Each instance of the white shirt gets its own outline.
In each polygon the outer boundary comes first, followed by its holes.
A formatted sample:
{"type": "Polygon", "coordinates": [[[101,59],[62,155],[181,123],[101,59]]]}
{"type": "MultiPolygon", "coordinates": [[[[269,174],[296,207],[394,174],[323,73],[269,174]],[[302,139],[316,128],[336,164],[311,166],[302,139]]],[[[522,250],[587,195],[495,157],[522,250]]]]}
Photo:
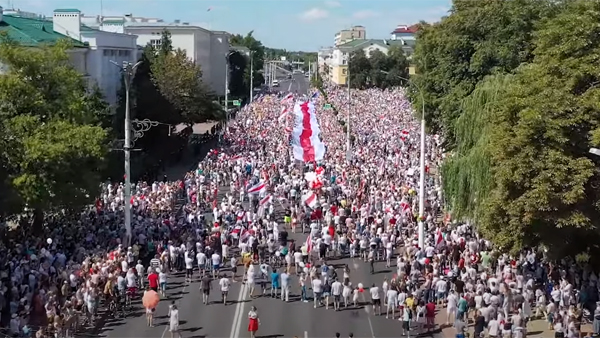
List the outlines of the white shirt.
{"type": "Polygon", "coordinates": [[[193,264],[194,260],[190,257],[188,255],[185,259],[185,261],[186,269],[190,269],[189,270],[193,269],[193,264]]]}
{"type": "Polygon", "coordinates": [[[391,306],[397,306],[398,296],[398,291],[397,291],[393,289],[388,289],[386,297],[387,295],[388,305],[391,306]]]}
{"type": "Polygon", "coordinates": [[[221,261],[221,258],[219,254],[215,253],[213,253],[211,257],[212,263],[214,265],[220,265],[221,261]]]}
{"type": "Polygon", "coordinates": [[[319,279],[313,279],[311,283],[312,283],[313,292],[317,293],[321,293],[322,291],[322,281],[319,279]]]}
{"type": "Polygon", "coordinates": [[[223,277],[219,282],[220,287],[221,285],[221,291],[225,292],[229,291],[229,290],[231,283],[229,279],[225,277],[223,277]]]}
{"type": "Polygon", "coordinates": [[[380,299],[379,291],[379,287],[376,286],[371,288],[370,287],[369,291],[372,299],[375,300],[380,299]]]}
{"type": "Polygon", "coordinates": [[[205,265],[207,257],[206,256],[203,252],[200,252],[196,254],[196,258],[198,263],[198,265],[205,265]]]}
{"type": "Polygon", "coordinates": [[[336,281],[332,283],[331,287],[331,291],[334,296],[340,296],[342,292],[343,286],[341,282],[337,281],[336,281]]]}

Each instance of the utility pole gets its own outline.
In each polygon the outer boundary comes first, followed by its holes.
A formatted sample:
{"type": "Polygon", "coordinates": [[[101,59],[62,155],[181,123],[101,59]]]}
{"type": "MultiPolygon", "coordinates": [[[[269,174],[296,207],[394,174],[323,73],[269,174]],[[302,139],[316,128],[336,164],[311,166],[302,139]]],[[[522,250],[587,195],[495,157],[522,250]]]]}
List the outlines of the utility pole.
{"type": "Polygon", "coordinates": [[[130,88],[132,79],[137,69],[142,62],[141,60],[134,65],[128,62],[123,62],[122,69],[124,75],[124,79],[126,92],[126,100],[124,130],[125,134],[124,147],[125,192],[124,201],[125,224],[127,239],[127,246],[129,246],[132,240],[131,217],[131,127],[130,104],[130,88]]]}
{"type": "Polygon", "coordinates": [[[251,49],[248,54],[250,58],[250,92],[249,101],[252,102],[253,102],[253,52],[251,49]]]}
{"type": "Polygon", "coordinates": [[[347,127],[346,144],[346,149],[347,155],[346,153],[347,162],[350,163],[351,159],[351,152],[350,131],[350,127],[351,121],[350,116],[351,112],[351,86],[350,88],[351,82],[351,77],[349,63],[350,63],[350,59],[348,56],[347,67],[347,75],[348,97],[348,110],[346,126],[347,127]]]}

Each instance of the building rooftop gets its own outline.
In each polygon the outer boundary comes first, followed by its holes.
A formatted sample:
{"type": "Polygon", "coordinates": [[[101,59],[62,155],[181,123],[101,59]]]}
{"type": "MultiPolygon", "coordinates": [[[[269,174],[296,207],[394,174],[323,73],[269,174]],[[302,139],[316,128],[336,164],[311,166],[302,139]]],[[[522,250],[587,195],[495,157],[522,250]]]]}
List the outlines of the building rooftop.
{"type": "Polygon", "coordinates": [[[57,13],[80,13],[80,10],[76,9],[55,9],[54,12],[57,13]]]}
{"type": "Polygon", "coordinates": [[[70,41],[74,47],[85,47],[85,44],[60,33],[56,33],[54,30],[52,21],[43,19],[27,18],[5,15],[0,23],[0,32],[4,32],[8,34],[8,37],[24,46],[33,47],[37,47],[41,45],[51,45],[62,39],[66,39],[70,41]]]}
{"type": "Polygon", "coordinates": [[[409,34],[413,34],[417,33],[418,29],[418,25],[410,25],[412,26],[404,25],[400,25],[396,27],[396,29],[390,34],[403,34],[401,33],[409,34]]]}
{"type": "Polygon", "coordinates": [[[365,40],[354,40],[342,45],[338,46],[338,49],[347,51],[351,51],[359,49],[363,49],[368,47],[372,45],[387,46],[393,46],[397,45],[402,46],[402,49],[407,53],[411,53],[414,47],[415,41],[398,39],[396,40],[374,39],[367,39],[365,40]]]}

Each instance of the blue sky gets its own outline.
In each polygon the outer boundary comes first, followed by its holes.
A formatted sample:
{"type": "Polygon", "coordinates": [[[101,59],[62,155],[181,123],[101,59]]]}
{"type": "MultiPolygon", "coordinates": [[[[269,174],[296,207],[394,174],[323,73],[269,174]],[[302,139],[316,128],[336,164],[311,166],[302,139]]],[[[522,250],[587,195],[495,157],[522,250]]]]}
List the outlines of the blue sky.
{"type": "Polygon", "coordinates": [[[332,45],[335,33],[352,25],[362,25],[367,28],[367,38],[387,38],[392,30],[399,24],[412,24],[421,20],[436,21],[447,12],[451,4],[451,0],[0,0],[0,4],[5,8],[12,7],[26,11],[49,15],[57,8],[78,8],[86,15],[99,15],[101,11],[105,15],[120,15],[131,12],[134,16],[157,17],[169,22],[177,19],[208,28],[243,34],[253,30],[255,37],[269,47],[292,50],[315,51],[320,47],[332,45]]]}

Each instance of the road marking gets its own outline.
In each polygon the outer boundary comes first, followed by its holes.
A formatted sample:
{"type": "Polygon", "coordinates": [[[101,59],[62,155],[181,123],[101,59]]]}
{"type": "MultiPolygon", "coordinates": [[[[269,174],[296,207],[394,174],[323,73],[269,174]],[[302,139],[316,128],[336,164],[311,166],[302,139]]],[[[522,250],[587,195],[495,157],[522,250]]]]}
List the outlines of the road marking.
{"type": "Polygon", "coordinates": [[[241,326],[243,311],[243,302],[245,299],[247,289],[245,284],[242,284],[239,295],[237,300],[236,309],[234,316],[234,320],[233,320],[231,329],[230,338],[234,338],[238,337],[239,331],[241,326]]]}
{"type": "Polygon", "coordinates": [[[363,292],[362,297],[363,303],[367,305],[365,305],[364,309],[367,314],[367,318],[371,332],[372,338],[375,338],[375,335],[371,319],[370,318],[370,305],[367,303],[366,303],[364,294],[363,292]]]}
{"type": "Polygon", "coordinates": [[[292,82],[291,80],[290,84],[288,88],[288,92],[291,91],[291,86],[292,88],[293,82],[294,81],[292,78],[292,82]]]}
{"type": "Polygon", "coordinates": [[[306,331],[304,331],[304,338],[308,338],[308,332],[306,331]]]}
{"type": "MultiPolygon", "coordinates": [[[[181,294],[182,295],[180,299],[175,302],[179,302],[179,300],[183,299],[186,288],[188,286],[187,282],[184,283],[186,283],[182,289],[181,294]]],[[[169,329],[170,324],[169,322],[165,327],[165,328],[162,333],[161,338],[164,338],[165,335],[168,329],[169,329]]],[[[170,319],[168,319],[169,321],[170,322],[170,319]]],[[[168,317],[168,312],[167,315],[168,317]]],[[[169,305],[170,307],[170,304],[169,305]]]]}

